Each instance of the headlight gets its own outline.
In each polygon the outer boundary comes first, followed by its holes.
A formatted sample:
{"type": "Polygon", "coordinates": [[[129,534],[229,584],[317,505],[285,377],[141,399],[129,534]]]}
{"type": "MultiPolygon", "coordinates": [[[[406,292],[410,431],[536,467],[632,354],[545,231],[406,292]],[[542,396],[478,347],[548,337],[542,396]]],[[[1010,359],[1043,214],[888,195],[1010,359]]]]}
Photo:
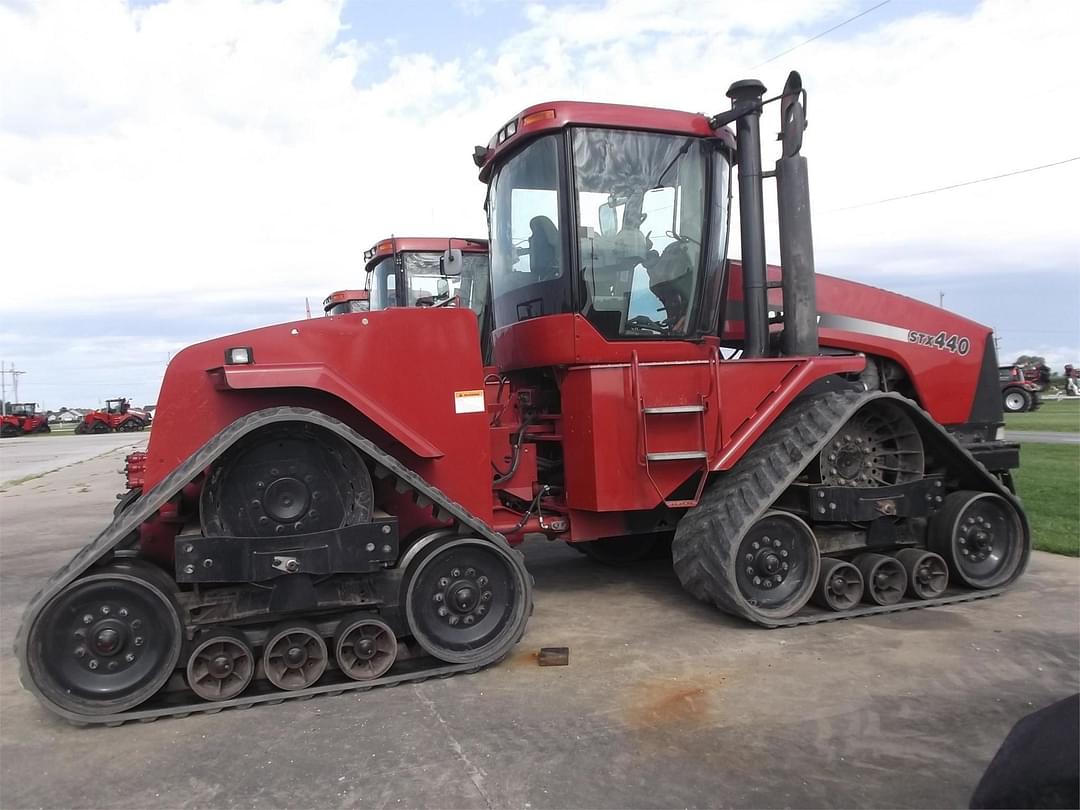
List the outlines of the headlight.
{"type": "Polygon", "coordinates": [[[225,355],[225,364],[250,364],[254,363],[253,354],[251,347],[234,347],[226,350],[225,355]]]}

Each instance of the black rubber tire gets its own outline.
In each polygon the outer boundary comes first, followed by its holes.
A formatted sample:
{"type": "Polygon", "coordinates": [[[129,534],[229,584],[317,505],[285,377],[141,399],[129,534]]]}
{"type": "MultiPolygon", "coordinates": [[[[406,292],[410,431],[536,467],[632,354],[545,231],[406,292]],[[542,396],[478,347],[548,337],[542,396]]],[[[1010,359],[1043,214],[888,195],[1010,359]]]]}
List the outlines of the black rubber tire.
{"type": "Polygon", "coordinates": [[[898,551],[895,555],[904,567],[908,577],[907,594],[913,598],[922,599],[934,598],[943,595],[948,587],[948,565],[939,554],[922,549],[909,548],[898,551]]]}
{"type": "Polygon", "coordinates": [[[51,428],[48,424],[43,422],[36,428],[34,432],[41,433],[51,433],[51,428]]]}
{"type": "Polygon", "coordinates": [[[897,558],[881,554],[865,553],[857,556],[853,561],[862,574],[864,582],[863,601],[870,604],[882,606],[894,605],[901,601],[907,589],[908,576],[902,564],[897,558]]]}
{"type": "MultiPolygon", "coordinates": [[[[125,561],[102,569],[92,570],[66,587],[39,613],[29,631],[27,669],[34,686],[47,701],[67,711],[88,716],[110,715],[133,709],[154,695],[165,685],[178,663],[183,643],[180,613],[174,598],[175,585],[172,579],[159,569],[146,563],[125,561]],[[92,604],[98,599],[130,605],[139,623],[123,630],[120,651],[156,652],[147,669],[145,664],[130,667],[137,679],[134,684],[122,680],[127,670],[111,675],[106,672],[78,676],[87,681],[98,679],[95,687],[80,691],[70,678],[58,674],[55,668],[66,665],[64,660],[73,640],[67,639],[64,625],[77,626],[74,615],[83,610],[69,601],[79,590],[91,595],[97,590],[105,593],[90,600],[92,604]],[[99,695],[110,685],[120,694],[103,700],[99,695]],[[138,639],[154,632],[149,646],[138,639]],[[115,595],[115,589],[127,590],[128,594],[120,599],[115,595]],[[107,594],[111,583],[114,593],[107,594]]],[[[119,663],[119,650],[102,659],[119,663]]],[[[117,622],[124,614],[117,612],[117,622]]]]}
{"type": "Polygon", "coordinates": [[[114,430],[106,423],[102,421],[95,421],[90,430],[91,433],[99,434],[110,433],[114,430]]]}
{"type": "Polygon", "coordinates": [[[11,438],[19,436],[22,434],[21,430],[15,426],[10,424],[4,424],[0,429],[0,437],[7,438],[11,438]]]}
{"type": "Polygon", "coordinates": [[[986,492],[958,491],[947,495],[942,508],[932,517],[929,528],[930,548],[944,558],[948,565],[953,580],[975,589],[987,589],[1005,585],[1013,581],[1023,570],[1026,564],[1029,550],[1023,523],[1014,505],[999,494],[986,492]],[[973,563],[970,554],[965,555],[962,550],[972,542],[976,544],[981,541],[973,532],[978,530],[967,519],[982,516],[986,524],[979,524],[989,535],[991,553],[996,545],[999,551],[995,561],[992,555],[973,563]],[[984,565],[985,560],[990,560],[991,565],[984,565]]]}
{"type": "Polygon", "coordinates": [[[1022,388],[1014,387],[1005,389],[1002,393],[1003,408],[1006,413],[1013,413],[1026,412],[1031,408],[1032,400],[1031,394],[1022,388]]]}
{"type": "MultiPolygon", "coordinates": [[[[423,650],[434,657],[447,662],[467,664],[498,660],[505,656],[521,637],[532,610],[531,579],[518,552],[504,545],[474,537],[449,537],[427,546],[409,565],[404,578],[403,608],[409,631],[423,650]],[[505,601],[508,605],[499,613],[489,608],[480,613],[474,606],[459,612],[472,617],[474,621],[451,630],[443,629],[433,596],[436,592],[451,593],[461,581],[482,592],[492,580],[484,583],[481,578],[497,571],[492,565],[499,566],[506,582],[491,586],[490,602],[493,607],[505,601]],[[452,581],[446,574],[451,574],[458,569],[458,580],[452,581]],[[469,567],[477,570],[471,577],[466,571],[469,567]]],[[[449,628],[452,616],[444,618],[449,628]]]]}
{"type": "Polygon", "coordinates": [[[114,507],[113,513],[114,517],[118,517],[137,500],[141,496],[142,490],[137,488],[128,490],[119,498],[117,503],[114,507]]]}
{"type": "Polygon", "coordinates": [[[80,421],[78,425],[75,427],[74,432],[75,435],[86,435],[89,431],[89,427],[85,421],[80,421]]]}

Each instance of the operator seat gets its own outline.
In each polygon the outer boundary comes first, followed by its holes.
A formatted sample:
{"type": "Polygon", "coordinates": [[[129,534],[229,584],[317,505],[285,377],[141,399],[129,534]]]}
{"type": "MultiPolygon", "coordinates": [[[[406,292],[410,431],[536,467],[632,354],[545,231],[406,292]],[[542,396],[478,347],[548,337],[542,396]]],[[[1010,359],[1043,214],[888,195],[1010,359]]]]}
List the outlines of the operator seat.
{"type": "Polygon", "coordinates": [[[530,267],[539,282],[556,278],[561,275],[560,258],[559,231],[550,218],[539,214],[530,220],[531,235],[530,240],[530,267]]]}

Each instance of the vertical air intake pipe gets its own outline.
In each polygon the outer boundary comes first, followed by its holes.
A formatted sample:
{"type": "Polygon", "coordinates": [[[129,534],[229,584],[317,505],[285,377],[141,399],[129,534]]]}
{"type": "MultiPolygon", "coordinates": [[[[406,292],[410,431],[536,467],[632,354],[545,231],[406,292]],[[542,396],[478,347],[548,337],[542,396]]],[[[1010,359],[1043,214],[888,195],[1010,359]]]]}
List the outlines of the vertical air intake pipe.
{"type": "Polygon", "coordinates": [[[742,255],[745,342],[743,357],[762,357],[768,353],[768,315],[761,159],[760,125],[761,101],[766,88],[760,81],[750,79],[736,82],[729,87],[727,95],[732,101],[732,114],[736,116],[736,128],[742,255]]]}
{"type": "Polygon", "coordinates": [[[782,156],[776,163],[777,197],[779,220],[779,237],[782,269],[783,315],[784,326],[781,343],[782,353],[787,356],[805,356],[817,354],[819,350],[817,325],[816,286],[808,182],[807,160],[799,154],[805,125],[805,98],[799,74],[793,71],[786,82],[781,102],[781,128],[782,156]]]}

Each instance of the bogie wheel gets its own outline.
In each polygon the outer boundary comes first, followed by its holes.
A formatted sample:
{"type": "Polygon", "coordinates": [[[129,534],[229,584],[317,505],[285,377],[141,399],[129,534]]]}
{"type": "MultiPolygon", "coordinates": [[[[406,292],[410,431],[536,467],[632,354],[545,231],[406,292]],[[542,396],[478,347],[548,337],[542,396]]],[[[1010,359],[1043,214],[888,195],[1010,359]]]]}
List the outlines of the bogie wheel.
{"type": "Polygon", "coordinates": [[[19,436],[22,432],[16,426],[9,424],[4,424],[0,429],[0,436],[7,438],[19,436]]]}
{"type": "Polygon", "coordinates": [[[819,480],[826,485],[868,487],[900,484],[922,479],[924,472],[924,452],[922,439],[913,421],[903,408],[894,402],[878,401],[870,403],[853,416],[820,452],[818,467],[819,480]]]}
{"type": "Polygon", "coordinates": [[[948,568],[944,559],[937,554],[921,549],[908,548],[897,552],[895,556],[905,568],[908,578],[907,592],[910,596],[921,599],[930,599],[942,595],[948,587],[948,568]]]}
{"type": "Polygon", "coordinates": [[[112,428],[106,423],[101,421],[96,421],[90,429],[90,432],[97,434],[102,434],[112,432],[112,428]]]}
{"type": "Polygon", "coordinates": [[[84,715],[107,715],[132,709],[151,697],[164,686],[177,664],[182,646],[181,618],[173,598],[175,589],[171,578],[150,565],[129,563],[111,566],[93,571],[65,587],[40,613],[31,627],[28,640],[28,670],[34,685],[45,699],[66,711],[84,715]]]}
{"type": "Polygon", "coordinates": [[[373,487],[368,469],[356,448],[335,434],[308,424],[289,423],[257,431],[241,440],[229,450],[207,478],[202,491],[200,509],[203,532],[208,536],[275,537],[322,531],[369,521],[373,506],[373,487]]]}
{"type": "Polygon", "coordinates": [[[404,603],[409,630],[425,652],[441,660],[453,663],[477,663],[496,660],[506,654],[520,638],[531,611],[531,580],[518,553],[500,544],[478,538],[458,537],[435,542],[423,550],[406,572],[404,603]]]}
{"type": "Polygon", "coordinates": [[[342,672],[353,680],[365,680],[378,678],[390,669],[396,659],[398,647],[395,636],[390,627],[383,622],[370,616],[363,615],[344,619],[335,635],[335,659],[342,672]]]}
{"type": "Polygon", "coordinates": [[[807,603],[817,586],[821,560],[816,538],[807,524],[797,516],[784,512],[774,511],[767,513],[751,526],[742,539],[735,559],[736,569],[734,573],[737,595],[743,602],[740,609],[748,615],[756,614],[765,619],[778,619],[793,615],[807,603]]]}
{"type": "Polygon", "coordinates": [[[930,526],[930,547],[945,559],[954,578],[969,588],[986,589],[1008,584],[1021,572],[1028,555],[1027,533],[1017,509],[1003,497],[995,493],[959,491],[947,496],[942,508],[933,516],[930,526]]]}
{"type": "Polygon", "coordinates": [[[284,623],[278,626],[269,634],[264,648],[262,662],[267,679],[277,688],[290,691],[306,688],[315,684],[325,671],[328,661],[326,644],[317,629],[308,622],[296,623],[284,623]]]}
{"type": "Polygon", "coordinates": [[[863,601],[880,606],[894,605],[902,599],[907,587],[907,573],[898,559],[881,554],[865,553],[855,557],[854,563],[861,573],[865,584],[863,596],[863,601]]]}
{"type": "Polygon", "coordinates": [[[661,539],[661,535],[653,533],[608,538],[571,544],[591,560],[605,565],[616,566],[628,565],[651,557],[661,539]]]}
{"type": "Polygon", "coordinates": [[[83,435],[88,433],[89,429],[88,425],[84,422],[79,422],[74,431],[75,435],[83,435]]]}
{"type": "Polygon", "coordinates": [[[43,433],[51,433],[51,427],[46,423],[42,423],[36,428],[34,432],[43,433]]]}
{"type": "Polygon", "coordinates": [[[186,671],[188,684],[194,693],[205,700],[213,701],[230,699],[241,694],[251,682],[255,669],[255,657],[244,635],[234,630],[222,629],[213,631],[199,640],[188,661],[186,671]]]}
{"type": "Polygon", "coordinates": [[[1003,407],[1006,412],[1012,413],[1025,412],[1031,407],[1032,402],[1032,398],[1029,392],[1023,389],[1017,388],[1009,388],[1003,394],[1003,407]]]}
{"type": "Polygon", "coordinates": [[[824,608],[838,612],[848,610],[858,604],[862,597],[864,588],[864,582],[861,572],[855,565],[838,559],[826,557],[822,559],[818,582],[814,594],[814,602],[824,608]]]}

